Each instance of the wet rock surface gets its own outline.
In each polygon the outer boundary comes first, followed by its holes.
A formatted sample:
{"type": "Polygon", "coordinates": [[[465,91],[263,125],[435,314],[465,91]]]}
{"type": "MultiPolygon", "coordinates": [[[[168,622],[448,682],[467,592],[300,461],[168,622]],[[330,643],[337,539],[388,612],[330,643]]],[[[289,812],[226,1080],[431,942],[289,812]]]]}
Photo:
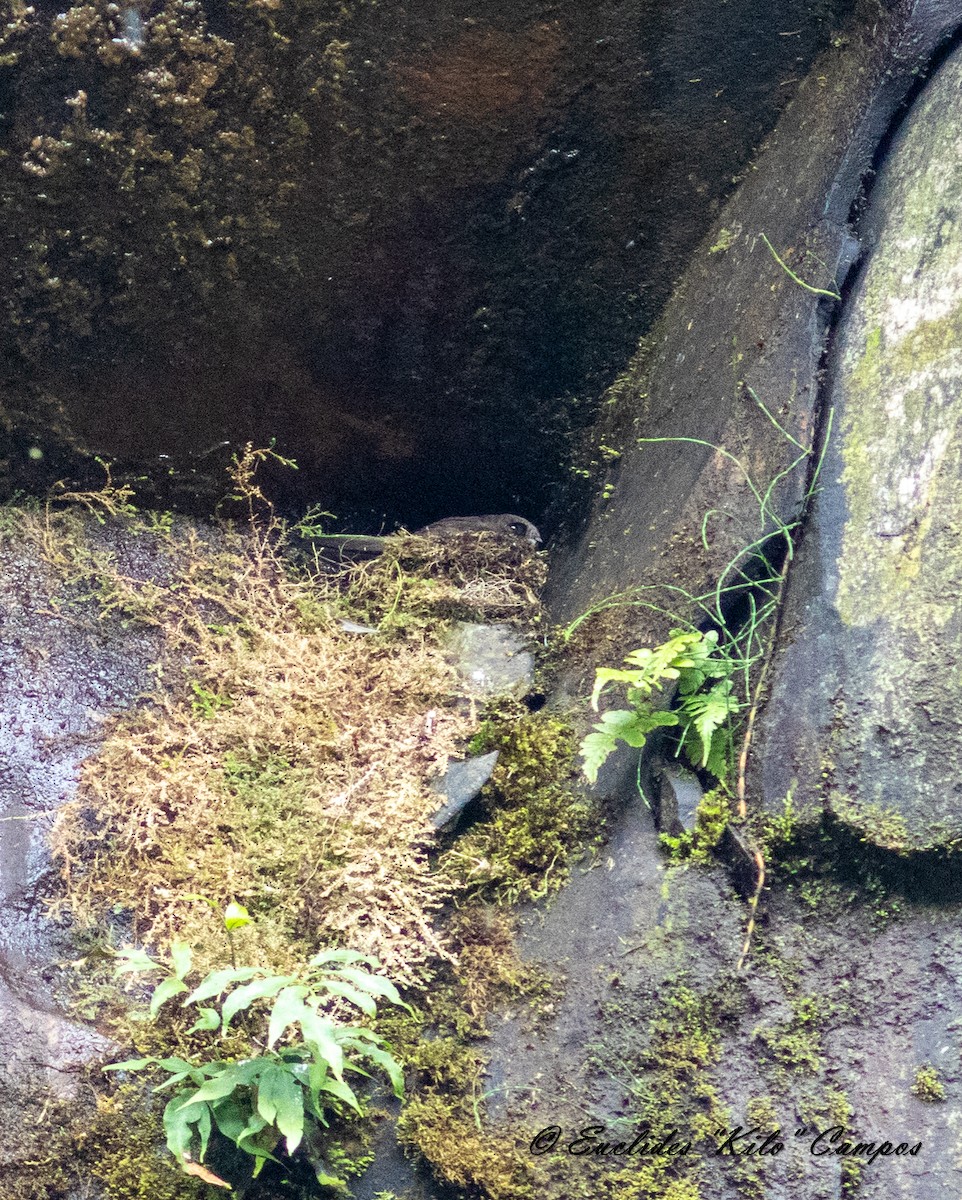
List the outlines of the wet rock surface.
{"type": "MultiPolygon", "coordinates": [[[[508,625],[464,622],[454,624],[447,645],[448,657],[462,693],[462,702],[473,707],[501,697],[522,697],[529,691],[534,677],[535,661],[527,640],[508,625]]],[[[453,827],[490,778],[499,757],[497,750],[458,762],[450,762],[443,776],[433,786],[446,802],[430,818],[436,830],[448,830],[453,827]]]]}
{"type": "MultiPolygon", "coordinates": [[[[136,700],[150,684],[147,668],[156,649],[151,638],[122,627],[119,621],[99,620],[95,603],[68,601],[34,541],[22,538],[11,527],[0,533],[0,891],[0,1055],[7,1084],[47,1084],[57,1091],[69,1091],[76,1085],[70,1071],[107,1050],[108,1043],[91,1028],[74,1023],[53,1001],[56,964],[71,952],[60,928],[46,918],[43,899],[51,866],[47,836],[58,808],[73,799],[80,762],[95,749],[104,721],[136,700]]],[[[119,560],[132,570],[143,570],[142,548],[125,555],[119,547],[119,560]]]]}
{"type": "MultiPolygon", "coordinates": [[[[714,590],[719,579],[755,540],[772,532],[774,513],[788,523],[800,512],[808,481],[808,463],[789,469],[816,436],[820,368],[835,301],[802,287],[778,264],[762,235],[801,280],[825,293],[840,288],[856,252],[848,217],[884,132],[935,48],[962,17],[960,6],[900,3],[819,60],[754,163],[752,170],[694,255],[665,310],[628,370],[609,392],[601,455],[612,461],[591,518],[556,556],[549,592],[555,614],[570,620],[605,598],[638,586],[671,588],[645,598],[677,612],[685,607],[684,592],[694,597],[714,590]],[[764,515],[759,498],[775,483],[764,515]]],[[[639,605],[620,609],[628,637],[662,641],[674,618],[639,605]]]]}
{"type": "Polygon", "coordinates": [[[526,639],[509,626],[461,622],[454,627],[448,644],[450,661],[466,695],[480,701],[503,696],[521,697],[528,691],[533,681],[535,661],[526,639]]]}
{"type": "MultiPolygon", "coordinates": [[[[564,1148],[593,1126],[596,1140],[630,1143],[657,1114],[674,1111],[676,1131],[701,1161],[693,1173],[703,1196],[740,1197],[751,1179],[758,1196],[826,1199],[843,1194],[843,1181],[858,1175],[860,1196],[940,1197],[955,1184],[962,1091],[959,1048],[962,948],[957,929],[958,907],[903,906],[893,897],[872,904],[832,883],[783,877],[770,895],[744,972],[735,971],[748,917],[722,870],[686,869],[661,861],[650,819],[639,812],[626,814],[594,870],[575,880],[546,914],[531,914],[522,933],[522,950],[566,979],[564,994],[547,1028],[520,1009],[492,1034],[488,1110],[492,1129],[506,1131],[525,1147],[540,1129],[559,1124],[562,1138],[550,1158],[557,1196],[621,1195],[604,1180],[605,1159],[564,1148]],[[864,1155],[834,1153],[844,1142],[891,1146],[869,1165],[864,1155]],[[741,1155],[775,1129],[782,1149],[765,1156],[741,1155]],[[693,1071],[691,1056],[703,1037],[714,1052],[693,1071]],[[919,1071],[934,1071],[936,1097],[919,1088],[919,1071]],[[716,1152],[739,1127],[733,1153],[716,1152]],[[693,1032],[690,1013],[699,1003],[706,1007],[693,1032]]],[[[655,1162],[665,1185],[686,1172],[664,1157],[655,1162]]],[[[641,1169],[643,1160],[626,1158],[619,1165],[641,1169]]]]}
{"type": "MultiPolygon", "coordinates": [[[[920,873],[903,895],[890,878],[884,884],[853,837],[847,851],[772,849],[765,891],[743,970],[738,970],[751,912],[722,868],[696,869],[666,863],[636,790],[634,769],[606,777],[604,792],[626,805],[594,869],[573,881],[547,912],[532,914],[521,935],[525,955],[556,968],[567,980],[558,1008],[534,1019],[521,1009],[492,1036],[490,1126],[526,1144],[540,1128],[560,1124],[564,1140],[598,1124],[597,1136],[629,1141],[652,1114],[671,1113],[702,1156],[691,1175],[665,1159],[640,1195],[942,1197],[956,1185],[961,1105],[958,1015],[961,1003],[957,892],[946,890],[937,906],[920,873]],[[718,1155],[726,1133],[779,1129],[782,1148],[773,1156],[718,1155]],[[834,1153],[842,1140],[890,1146],[870,1165],[866,1155],[834,1153]]],[[[834,301],[799,287],[776,262],[759,235],[764,232],[799,277],[824,290],[840,291],[858,251],[848,219],[861,178],[911,84],[913,73],[962,17],[959,5],[893,5],[872,35],[818,64],[681,282],[656,330],[654,342],[611,394],[628,432],[588,529],[560,557],[552,579],[555,611],[571,619],[609,595],[659,582],[695,594],[712,587],[737,551],[766,530],[744,472],[711,447],[726,447],[765,488],[797,455],[750,394],[805,446],[815,443],[825,342],[834,301]],[[713,445],[635,445],[634,438],[699,438],[713,445]],[[707,546],[697,536],[705,512],[724,510],[709,526],[707,546]]],[[[949,661],[955,660],[954,615],[936,608],[939,591],[946,607],[958,593],[954,549],[903,557],[886,573],[883,554],[856,552],[847,570],[851,612],[847,626],[830,608],[845,515],[841,437],[817,521],[839,521],[827,544],[823,533],[806,540],[806,562],[794,566],[775,702],[755,754],[767,799],[782,817],[785,791],[803,763],[806,783],[794,796],[820,816],[819,740],[834,737],[829,701],[845,677],[838,673],[854,660],[846,749],[852,794],[879,779],[897,786],[897,753],[892,752],[880,773],[864,737],[892,714],[904,692],[909,715],[914,688],[930,709],[947,698],[919,633],[940,630],[949,661]],[[932,626],[900,612],[904,630],[885,641],[885,610],[931,568],[932,626]],[[883,660],[888,645],[900,664],[889,672],[883,660]]],[[[952,400],[930,401],[931,437],[921,421],[892,422],[890,459],[876,456],[879,480],[892,497],[902,477],[934,479],[938,429],[952,429],[952,400]],[[924,466],[900,475],[899,451],[914,452],[924,466]]],[[[562,1141],[550,1168],[545,1194],[566,1197],[624,1195],[628,1177],[613,1186],[600,1156],[571,1156],[562,1141]]],[[[594,657],[600,643],[613,664],[629,646],[659,642],[673,620],[638,607],[624,606],[588,647],[594,657]]],[[[891,320],[926,247],[930,259],[955,228],[954,206],[907,248],[895,233],[893,253],[903,275],[885,280],[891,320]]],[[[959,461],[945,458],[946,485],[902,490],[912,510],[944,501],[951,513],[959,461]]],[[[801,510],[808,472],[786,477],[772,495],[783,521],[801,510]]],[[[933,518],[923,529],[882,531],[922,539],[939,534],[933,518]]],[[[887,519],[885,500],[866,502],[869,523],[887,519]]],[[[861,237],[892,239],[881,224],[864,224],[861,237]]],[[[924,411],[928,363],[915,385],[924,411]]],[[[936,174],[944,159],[930,148],[924,153],[936,174]]],[[[899,726],[906,757],[915,739],[899,726]]],[[[915,210],[897,179],[902,206],[915,210]]]]}
{"type": "Polygon", "coordinates": [[[877,178],[860,234],[869,249],[841,321],[832,356],[826,402],[835,408],[835,425],[827,450],[822,486],[807,529],[802,557],[792,574],[781,658],[768,712],[761,778],[766,804],[776,811],[787,797],[812,821],[828,812],[883,849],[927,849],[955,842],[962,832],[962,720],[957,676],[962,649],[960,530],[962,523],[962,450],[958,393],[962,369],[962,322],[959,309],[962,183],[958,162],[962,57],[957,50],[944,62],[903,123],[877,178]]]}
{"type": "Polygon", "coordinates": [[[445,802],[429,819],[436,830],[450,829],[456,824],[471,802],[476,799],[494,771],[500,752],[496,750],[461,762],[450,762],[444,774],[433,786],[445,802]]]}

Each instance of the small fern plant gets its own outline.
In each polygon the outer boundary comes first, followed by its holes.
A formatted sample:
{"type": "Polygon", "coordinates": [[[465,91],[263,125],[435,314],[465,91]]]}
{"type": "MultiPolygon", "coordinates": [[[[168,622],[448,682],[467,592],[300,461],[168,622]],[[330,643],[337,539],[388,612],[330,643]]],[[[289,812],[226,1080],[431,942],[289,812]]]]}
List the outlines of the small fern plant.
{"type": "MultiPolygon", "coordinates": [[[[313,1122],[324,1127],[331,1112],[362,1111],[359,1098],[345,1077],[347,1072],[368,1076],[367,1066],[383,1070],[399,1098],[403,1090],[402,1069],[381,1037],[368,1028],[337,1022],[328,1011],[332,1001],[345,1002],[373,1019],[379,999],[407,1008],[392,982],[378,972],[378,960],[350,950],[323,951],[296,974],[276,975],[256,967],[235,966],[211,972],[191,991],[186,981],[192,967],[192,952],[186,941],[172,943],[169,963],[158,962],[139,949],[121,952],[118,973],[165,972],[150,998],[150,1015],[156,1018],[162,1006],[182,995],[182,1007],[194,1006],[199,1016],[189,1032],[225,1037],[235,1017],[246,1012],[252,1033],[252,1053],[239,1061],[217,1059],[192,1062],[180,1057],[147,1057],[109,1065],[106,1070],[134,1072],[158,1067],[169,1075],[155,1090],[172,1094],[162,1117],[169,1150],[189,1173],[200,1174],[194,1163],[203,1163],[212,1131],[216,1130],[253,1158],[255,1178],[267,1161],[278,1161],[274,1153],[282,1140],[286,1154],[294,1154],[313,1122]]],[[[341,1183],[322,1168],[315,1168],[319,1182],[332,1187],[341,1183]]],[[[204,1171],[203,1178],[217,1179],[204,1171]]]]}
{"type": "Polygon", "coordinates": [[[602,693],[612,683],[625,684],[628,708],[605,711],[581,744],[584,775],[593,784],[600,769],[619,742],[641,749],[655,728],[680,728],[678,750],[692,762],[722,780],[727,772],[731,744],[730,721],[742,706],[734,692],[732,678],[738,663],[719,651],[717,631],[691,632],[672,630],[668,641],[653,649],[636,649],[626,656],[627,669],[597,668],[591,706],[597,712],[602,693]],[[657,709],[654,703],[655,694],[671,683],[677,685],[678,704],[673,710],[657,709]]]}

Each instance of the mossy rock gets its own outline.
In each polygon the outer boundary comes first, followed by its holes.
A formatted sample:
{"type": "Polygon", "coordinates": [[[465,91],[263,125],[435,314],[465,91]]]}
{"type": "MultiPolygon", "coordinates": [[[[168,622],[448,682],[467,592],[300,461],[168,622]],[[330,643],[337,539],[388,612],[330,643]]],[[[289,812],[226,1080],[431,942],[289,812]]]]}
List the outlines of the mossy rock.
{"type": "Polygon", "coordinates": [[[962,244],[962,174],[955,153],[945,154],[961,115],[962,57],[956,52],[941,66],[902,127],[874,186],[862,235],[872,248],[842,318],[831,366],[832,386],[827,402],[836,412],[811,525],[792,585],[785,625],[787,636],[772,695],[761,774],[766,806],[776,812],[790,793],[803,822],[819,822],[826,811],[874,846],[895,853],[953,847],[962,836],[962,620],[959,616],[962,575],[959,536],[962,522],[962,308],[957,301],[962,244]]]}

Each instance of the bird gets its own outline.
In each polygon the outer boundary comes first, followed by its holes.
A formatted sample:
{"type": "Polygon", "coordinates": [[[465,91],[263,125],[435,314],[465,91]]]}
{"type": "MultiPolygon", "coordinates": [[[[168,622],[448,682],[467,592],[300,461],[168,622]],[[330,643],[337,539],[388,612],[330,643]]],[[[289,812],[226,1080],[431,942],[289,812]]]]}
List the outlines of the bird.
{"type": "Polygon", "coordinates": [[[416,535],[443,540],[462,533],[487,532],[503,537],[526,541],[535,547],[541,544],[542,538],[536,526],[525,518],[510,513],[457,517],[448,517],[429,524],[415,531],[416,535]]]}
{"type": "MultiPolygon", "coordinates": [[[[542,538],[536,526],[525,518],[512,514],[485,514],[487,515],[451,517],[441,519],[415,530],[413,535],[444,542],[468,533],[489,533],[504,539],[528,544],[535,548],[541,544],[542,538]]],[[[383,552],[387,544],[386,537],[342,534],[314,536],[310,539],[322,548],[332,550],[339,556],[348,558],[376,556],[383,552]]]]}

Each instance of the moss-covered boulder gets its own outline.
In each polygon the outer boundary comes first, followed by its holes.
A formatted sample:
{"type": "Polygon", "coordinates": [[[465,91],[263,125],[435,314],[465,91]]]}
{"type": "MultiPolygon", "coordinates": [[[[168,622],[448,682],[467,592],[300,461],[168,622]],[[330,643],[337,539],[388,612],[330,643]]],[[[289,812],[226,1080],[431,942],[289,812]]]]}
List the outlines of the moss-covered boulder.
{"type": "Polygon", "coordinates": [[[958,550],[962,514],[962,301],[962,223],[962,170],[959,166],[962,58],[957,52],[940,68],[903,125],[873,189],[861,236],[871,248],[845,311],[832,357],[830,395],[835,417],[812,526],[791,588],[784,649],[771,706],[763,771],[765,802],[777,809],[791,793],[794,810],[818,818],[825,809],[878,846],[897,850],[924,849],[956,842],[962,833],[962,561],[958,550]]]}

